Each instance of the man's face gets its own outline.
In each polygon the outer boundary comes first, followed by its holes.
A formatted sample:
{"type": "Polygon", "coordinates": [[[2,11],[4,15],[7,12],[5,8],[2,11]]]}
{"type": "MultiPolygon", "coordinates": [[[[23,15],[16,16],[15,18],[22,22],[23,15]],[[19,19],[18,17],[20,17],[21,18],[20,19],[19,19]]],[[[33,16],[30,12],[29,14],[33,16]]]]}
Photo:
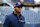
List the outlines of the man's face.
{"type": "Polygon", "coordinates": [[[22,6],[16,6],[15,9],[15,11],[20,12],[21,12],[22,6]]]}

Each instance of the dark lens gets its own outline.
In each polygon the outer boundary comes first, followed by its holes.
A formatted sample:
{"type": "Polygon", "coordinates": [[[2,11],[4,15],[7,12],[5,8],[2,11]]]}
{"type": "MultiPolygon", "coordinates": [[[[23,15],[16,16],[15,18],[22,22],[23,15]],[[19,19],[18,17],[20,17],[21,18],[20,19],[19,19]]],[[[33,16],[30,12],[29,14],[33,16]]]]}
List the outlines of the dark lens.
{"type": "Polygon", "coordinates": [[[22,9],[22,6],[21,7],[22,9]]]}
{"type": "Polygon", "coordinates": [[[18,6],[18,8],[23,8],[19,6],[18,6]]]}
{"type": "Polygon", "coordinates": [[[20,8],[19,5],[18,8],[20,8]]]}
{"type": "Polygon", "coordinates": [[[16,7],[18,7],[17,5],[16,7]]]}

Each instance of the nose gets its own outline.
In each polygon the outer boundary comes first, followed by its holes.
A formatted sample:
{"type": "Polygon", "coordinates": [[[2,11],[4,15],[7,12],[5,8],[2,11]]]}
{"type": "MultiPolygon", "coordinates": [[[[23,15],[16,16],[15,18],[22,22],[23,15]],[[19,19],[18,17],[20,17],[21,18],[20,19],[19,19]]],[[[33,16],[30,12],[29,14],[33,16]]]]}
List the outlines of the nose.
{"type": "Polygon", "coordinates": [[[20,9],[22,9],[21,7],[20,9]]]}

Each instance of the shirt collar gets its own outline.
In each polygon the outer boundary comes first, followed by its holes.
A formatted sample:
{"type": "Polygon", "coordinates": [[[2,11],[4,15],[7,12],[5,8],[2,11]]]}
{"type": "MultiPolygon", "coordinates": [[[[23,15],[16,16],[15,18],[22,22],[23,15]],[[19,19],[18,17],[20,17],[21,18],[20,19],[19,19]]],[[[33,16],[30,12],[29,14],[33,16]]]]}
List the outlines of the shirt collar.
{"type": "MultiPolygon", "coordinates": [[[[16,15],[13,11],[13,15],[17,16],[17,13],[16,15]]],[[[22,14],[19,15],[20,17],[21,15],[22,14]]]]}

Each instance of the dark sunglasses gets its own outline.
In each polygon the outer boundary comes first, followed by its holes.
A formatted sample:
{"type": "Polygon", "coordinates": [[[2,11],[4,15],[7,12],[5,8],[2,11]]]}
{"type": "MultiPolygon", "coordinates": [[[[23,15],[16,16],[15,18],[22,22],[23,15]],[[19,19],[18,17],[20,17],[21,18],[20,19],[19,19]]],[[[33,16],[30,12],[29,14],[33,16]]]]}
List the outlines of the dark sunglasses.
{"type": "Polygon", "coordinates": [[[20,7],[21,6],[17,6],[15,7],[22,8],[22,6],[20,7]]]}

